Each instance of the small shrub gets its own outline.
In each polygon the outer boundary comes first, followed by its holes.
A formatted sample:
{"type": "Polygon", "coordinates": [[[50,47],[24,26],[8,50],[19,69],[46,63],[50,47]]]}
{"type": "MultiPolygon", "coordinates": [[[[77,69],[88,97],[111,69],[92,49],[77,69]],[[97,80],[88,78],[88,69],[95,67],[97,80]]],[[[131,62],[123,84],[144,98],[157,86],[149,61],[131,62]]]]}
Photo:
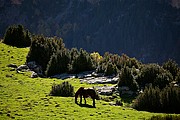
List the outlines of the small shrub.
{"type": "Polygon", "coordinates": [[[8,27],[4,36],[4,41],[2,41],[6,44],[18,47],[27,47],[31,45],[31,36],[28,30],[25,30],[23,26],[21,25],[14,26],[16,25],[12,26],[10,26],[8,27]]]}
{"type": "Polygon", "coordinates": [[[70,97],[74,96],[74,87],[68,82],[64,82],[58,85],[54,84],[52,87],[52,89],[50,93],[50,95],[55,96],[70,97]]]}

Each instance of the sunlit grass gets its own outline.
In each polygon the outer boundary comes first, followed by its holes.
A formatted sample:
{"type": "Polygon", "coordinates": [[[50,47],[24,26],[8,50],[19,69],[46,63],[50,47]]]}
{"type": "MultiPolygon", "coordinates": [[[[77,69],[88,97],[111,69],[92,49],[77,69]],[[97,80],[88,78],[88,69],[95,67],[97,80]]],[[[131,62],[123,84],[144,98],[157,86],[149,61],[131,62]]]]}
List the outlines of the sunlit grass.
{"type": "MultiPolygon", "coordinates": [[[[80,120],[87,119],[93,119],[97,120],[108,119],[121,119],[119,120],[128,119],[128,120],[145,119],[149,118],[153,115],[157,115],[154,113],[145,112],[141,111],[137,111],[131,108],[126,107],[114,106],[110,106],[107,102],[100,100],[96,100],[96,108],[86,107],[80,106],[74,103],[74,97],[55,97],[49,96],[50,91],[53,84],[59,84],[64,81],[64,80],[45,78],[33,78],[35,79],[30,78],[31,73],[29,72],[16,73],[16,71],[11,69],[6,66],[11,63],[18,65],[25,64],[26,56],[30,48],[21,48],[11,47],[4,44],[0,43],[0,120],[13,118],[18,119],[65,119],[82,119],[80,120]]],[[[84,83],[80,83],[79,79],[68,79],[65,81],[69,81],[75,88],[75,92],[80,86],[88,87],[97,86],[97,85],[86,84],[84,83]]],[[[92,101],[89,97],[87,100],[87,104],[92,105],[92,101]]]]}

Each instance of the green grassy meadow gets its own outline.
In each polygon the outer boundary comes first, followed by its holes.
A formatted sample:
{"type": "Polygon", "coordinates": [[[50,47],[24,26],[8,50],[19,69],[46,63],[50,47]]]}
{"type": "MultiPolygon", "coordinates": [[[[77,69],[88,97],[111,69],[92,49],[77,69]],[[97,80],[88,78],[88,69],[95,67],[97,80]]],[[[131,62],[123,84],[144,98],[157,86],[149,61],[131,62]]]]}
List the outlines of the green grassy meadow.
{"type": "MultiPolygon", "coordinates": [[[[19,48],[8,46],[0,42],[0,120],[17,119],[32,119],[30,120],[39,119],[68,119],[72,120],[75,119],[81,120],[86,119],[104,120],[102,119],[111,120],[109,119],[118,120],[141,120],[148,119],[154,115],[161,115],[158,113],[153,113],[142,111],[138,111],[128,107],[114,106],[109,105],[109,103],[101,100],[96,100],[96,108],[93,108],[85,106],[80,106],[74,103],[74,97],[54,97],[48,95],[51,89],[51,87],[54,83],[58,84],[64,81],[59,79],[41,78],[30,78],[31,72],[26,72],[16,73],[16,71],[11,68],[8,68],[7,65],[11,63],[18,65],[25,64],[26,56],[30,48],[19,48]]],[[[89,87],[94,85],[89,85],[84,83],[80,83],[78,79],[68,79],[65,81],[69,81],[75,88],[75,91],[81,86],[89,87]]],[[[87,100],[87,104],[92,105],[92,101],[89,97],[87,100]]],[[[166,114],[161,114],[162,116],[166,114]]]]}

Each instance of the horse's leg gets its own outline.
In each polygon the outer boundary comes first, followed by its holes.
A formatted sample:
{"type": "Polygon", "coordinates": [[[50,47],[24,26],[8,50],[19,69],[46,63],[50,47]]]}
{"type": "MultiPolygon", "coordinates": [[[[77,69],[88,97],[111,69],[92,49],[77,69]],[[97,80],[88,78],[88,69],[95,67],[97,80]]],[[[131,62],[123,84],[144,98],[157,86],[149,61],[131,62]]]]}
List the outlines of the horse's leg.
{"type": "Polygon", "coordinates": [[[86,100],[84,95],[83,98],[84,96],[84,101],[86,105],[86,100]]]}
{"type": "Polygon", "coordinates": [[[93,107],[95,107],[95,99],[93,99],[93,107]]]}
{"type": "Polygon", "coordinates": [[[82,95],[80,95],[80,104],[82,104],[82,95]]]}
{"type": "Polygon", "coordinates": [[[77,98],[75,96],[75,102],[77,105],[77,98]]]}
{"type": "Polygon", "coordinates": [[[75,102],[77,105],[77,97],[75,97],[75,102]]]}

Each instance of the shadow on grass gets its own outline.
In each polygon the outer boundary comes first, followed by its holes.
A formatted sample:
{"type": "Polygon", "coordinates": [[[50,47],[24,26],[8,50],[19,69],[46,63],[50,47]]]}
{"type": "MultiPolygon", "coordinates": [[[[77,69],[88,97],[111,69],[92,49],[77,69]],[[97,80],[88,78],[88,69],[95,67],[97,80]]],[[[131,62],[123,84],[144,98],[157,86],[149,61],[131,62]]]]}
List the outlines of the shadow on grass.
{"type": "Polygon", "coordinates": [[[81,107],[94,108],[96,107],[91,106],[93,105],[83,104],[76,104],[79,105],[81,107]]]}

